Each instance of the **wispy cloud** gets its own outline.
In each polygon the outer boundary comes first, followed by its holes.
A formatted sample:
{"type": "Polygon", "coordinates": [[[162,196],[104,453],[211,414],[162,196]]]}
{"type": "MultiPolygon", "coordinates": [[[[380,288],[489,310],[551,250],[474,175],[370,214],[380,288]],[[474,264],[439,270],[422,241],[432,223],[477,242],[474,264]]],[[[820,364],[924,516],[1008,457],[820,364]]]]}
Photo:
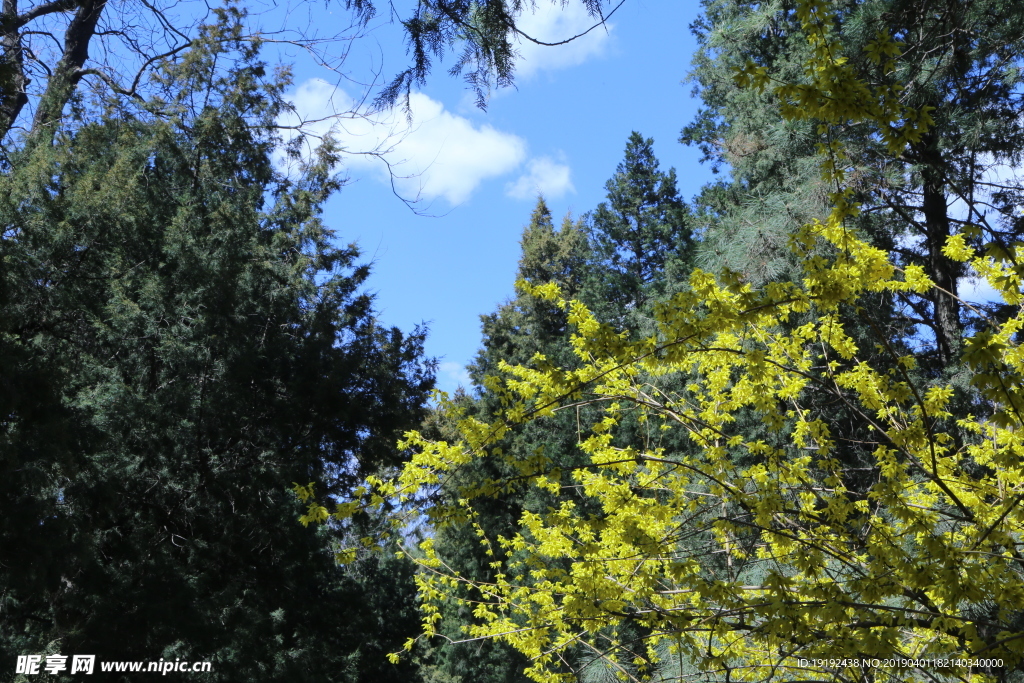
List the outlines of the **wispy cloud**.
{"type": "MultiPolygon", "coordinates": [[[[538,45],[520,36],[516,42],[520,58],[517,62],[517,76],[528,78],[544,70],[555,70],[575,66],[603,53],[607,47],[613,27],[611,23],[595,28],[585,35],[563,45],[553,46],[538,45]]],[[[517,21],[517,26],[526,34],[537,40],[548,43],[555,43],[578,35],[590,29],[598,21],[589,15],[582,3],[571,3],[564,6],[556,2],[539,2],[532,12],[524,12],[517,21]]]]}
{"type": "Polygon", "coordinates": [[[367,171],[386,182],[392,182],[406,198],[429,200],[444,198],[451,206],[465,202],[483,180],[511,173],[526,159],[526,142],[518,136],[500,131],[488,125],[474,125],[470,120],[447,111],[442,104],[421,93],[412,93],[410,100],[410,116],[397,110],[370,115],[358,114],[359,106],[347,93],[320,79],[310,79],[301,84],[290,96],[295,110],[281,118],[281,123],[287,126],[300,126],[308,135],[321,136],[331,133],[344,151],[343,160],[347,168],[354,171],[367,171]]]}
{"type": "Polygon", "coordinates": [[[571,170],[569,166],[563,163],[559,163],[547,156],[543,156],[529,161],[527,165],[526,173],[520,176],[517,180],[506,185],[506,194],[512,198],[530,200],[542,195],[548,198],[558,198],[569,192],[576,192],[571,180],[571,170]]]}
{"type": "Polygon", "coordinates": [[[986,279],[976,274],[972,269],[969,275],[958,280],[957,287],[959,297],[968,302],[977,304],[980,303],[997,303],[1002,302],[1002,296],[990,285],[986,279]]]}
{"type": "Polygon", "coordinates": [[[438,367],[440,372],[438,379],[439,388],[450,393],[460,386],[464,388],[469,389],[472,383],[468,372],[464,366],[455,362],[442,362],[438,367]]]}

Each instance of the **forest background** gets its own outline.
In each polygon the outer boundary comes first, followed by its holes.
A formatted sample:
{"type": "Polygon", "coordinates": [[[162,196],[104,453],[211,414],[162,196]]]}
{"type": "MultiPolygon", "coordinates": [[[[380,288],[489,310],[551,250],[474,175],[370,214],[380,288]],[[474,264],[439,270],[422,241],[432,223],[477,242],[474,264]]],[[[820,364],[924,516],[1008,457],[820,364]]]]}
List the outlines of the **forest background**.
{"type": "MultiPolygon", "coordinates": [[[[242,7],[217,8],[194,34],[170,31],[159,13],[147,40],[137,40],[138,25],[99,2],[5,5],[3,249],[3,656],[93,652],[105,659],[211,659],[215,678],[226,680],[525,680],[570,680],[803,675],[787,663],[817,640],[845,654],[1000,654],[1000,663],[949,671],[955,678],[1013,678],[1019,647],[1017,466],[1016,247],[1020,140],[1020,12],[1012,3],[804,3],[766,6],[721,1],[704,4],[692,77],[703,105],[681,134],[722,175],[687,202],[645,135],[632,132],[600,205],[560,222],[541,199],[521,236],[517,295],[483,318],[483,347],[468,370],[474,386],[437,411],[426,403],[437,367],[424,351],[424,333],[380,324],[364,257],[320,219],[329,196],[351,191],[334,172],[352,150],[344,132],[326,139],[314,121],[298,130],[293,84],[265,63],[242,7]],[[594,548],[572,534],[603,533],[644,508],[672,527],[666,537],[632,526],[615,552],[671,554],[667,573],[612,575],[609,584],[564,583],[594,548]],[[831,383],[821,392],[763,373],[764,360],[805,376],[823,360],[806,350],[784,359],[729,336],[736,320],[791,344],[821,341],[851,365],[824,360],[831,383]],[[387,534],[399,491],[357,506],[368,481],[386,482],[412,454],[423,524],[387,534]],[[701,489],[652,463],[700,469],[703,458],[747,486],[701,489]],[[712,598],[713,627],[694,629],[663,597],[686,592],[712,598]],[[334,521],[304,529],[294,523],[303,510],[286,482],[304,499],[342,505],[334,521]],[[671,496],[720,496],[722,517],[709,521],[671,496]],[[970,553],[1002,558],[972,583],[957,574],[970,553]],[[722,365],[709,335],[726,335],[745,364],[722,365]],[[690,360],[671,366],[681,330],[701,340],[690,360]],[[681,422],[652,445],[646,411],[681,422]],[[821,524],[833,543],[859,548],[856,563],[818,545],[821,524]],[[793,610],[811,595],[835,629],[793,610]],[[992,300],[972,301],[970,282],[987,270],[992,300]],[[435,638],[418,640],[417,587],[435,638]],[[723,451],[704,430],[726,425],[734,432],[723,451]],[[884,554],[863,529],[891,526],[884,554]],[[545,545],[551,532],[581,545],[576,552],[545,545]],[[812,535],[780,546],[787,523],[812,535]],[[823,585],[850,583],[852,594],[819,596],[823,585]],[[129,56],[95,47],[124,38],[129,56]],[[798,510],[763,508],[792,494],[798,510]],[[696,423],[682,409],[694,401],[705,409],[696,423]],[[917,489],[911,505],[928,513],[895,513],[917,489]],[[133,81],[132,60],[153,74],[133,81]],[[754,519],[763,539],[741,532],[754,519]],[[385,661],[404,642],[411,654],[385,661]],[[774,401],[800,401],[787,414],[774,401]],[[893,585],[909,591],[890,603],[893,585]]],[[[415,108],[433,49],[460,47],[477,96],[511,83],[518,15],[512,3],[426,5],[407,23],[413,65],[375,103],[415,108]]],[[[558,161],[519,154],[527,175],[505,187],[513,197],[531,183],[568,187],[558,161]]],[[[473,188],[436,190],[430,169],[393,183],[457,202],[473,188]]],[[[350,2],[356,34],[372,19],[367,2],[350,2]]],[[[349,134],[378,115],[340,111],[349,134]]],[[[862,680],[853,665],[827,674],[834,680],[862,680]]],[[[326,511],[314,501],[303,521],[323,521],[326,511]]],[[[321,44],[298,35],[291,45],[315,52],[321,44]]],[[[584,3],[600,29],[602,3],[584,3]]]]}

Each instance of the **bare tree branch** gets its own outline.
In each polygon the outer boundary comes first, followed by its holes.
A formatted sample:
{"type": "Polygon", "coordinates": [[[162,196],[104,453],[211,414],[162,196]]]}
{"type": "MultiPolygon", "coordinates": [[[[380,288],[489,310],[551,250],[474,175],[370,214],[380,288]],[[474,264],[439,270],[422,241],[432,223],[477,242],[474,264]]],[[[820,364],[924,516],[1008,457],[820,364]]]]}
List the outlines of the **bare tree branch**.
{"type": "Polygon", "coordinates": [[[39,5],[18,16],[14,27],[19,28],[40,17],[50,14],[60,12],[70,12],[76,9],[79,5],[78,0],[54,0],[54,1],[39,5]]]}

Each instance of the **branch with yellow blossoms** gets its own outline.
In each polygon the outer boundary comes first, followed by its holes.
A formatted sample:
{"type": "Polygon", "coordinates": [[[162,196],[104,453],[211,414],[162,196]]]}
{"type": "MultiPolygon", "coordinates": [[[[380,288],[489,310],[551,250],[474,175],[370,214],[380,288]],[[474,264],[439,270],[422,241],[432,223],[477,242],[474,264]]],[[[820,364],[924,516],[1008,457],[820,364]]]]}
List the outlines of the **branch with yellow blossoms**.
{"type": "MultiPolygon", "coordinates": [[[[643,680],[676,658],[678,676],[731,681],[986,681],[1024,661],[1024,635],[1015,619],[1024,604],[1024,350],[1015,342],[1024,320],[1019,314],[966,340],[963,360],[973,369],[979,400],[991,407],[984,418],[951,414],[953,388],[916,379],[914,357],[883,336],[876,340],[884,355],[864,354],[846,328],[850,314],[870,318],[870,300],[905,293],[927,294],[935,286],[918,266],[899,267],[850,228],[859,208],[843,185],[849,161],[829,133],[836,126],[860,124],[896,156],[931,126],[929,112],[905,108],[898,83],[869,83],[843,58],[826,1],[800,2],[798,12],[813,52],[802,83],[775,83],[765,68],[750,63],[735,76],[740,87],[773,88],[786,118],[820,121],[823,178],[834,187],[828,219],[797,228],[791,243],[802,264],[802,279],[753,288],[736,276],[694,271],[685,290],[657,308],[658,335],[638,341],[601,324],[581,302],[565,300],[553,284],[519,287],[566,310],[580,367],[562,370],[537,357],[529,367],[502,366],[502,376],[487,379],[487,390],[500,397],[503,409],[491,422],[460,416],[458,442],[434,442],[410,432],[402,445],[415,453],[397,477],[373,480],[364,502],[348,503],[333,514],[340,518],[385,500],[413,504],[436,525],[473,525],[493,562],[493,582],[474,582],[446,566],[428,538],[418,555],[425,633],[434,635],[444,601],[454,598],[471,605],[475,619],[465,638],[500,638],[531,658],[527,675],[541,683],[572,681],[579,653],[604,658],[622,680],[643,680]],[[585,463],[565,472],[542,456],[514,461],[500,445],[520,425],[584,403],[599,407],[599,418],[580,432],[585,463]],[[544,510],[526,512],[506,536],[488,538],[476,521],[475,502],[526,486],[544,490],[553,504],[544,510]],[[628,411],[656,433],[685,429],[690,449],[617,447],[616,431],[628,411]],[[856,444],[843,439],[825,414],[804,401],[811,392],[829,397],[873,436],[856,444]],[[459,475],[472,461],[507,459],[519,476],[505,480],[469,481],[459,475]],[[740,413],[755,415],[772,434],[772,443],[748,439],[736,418],[740,413]],[[842,450],[857,448],[870,463],[855,486],[842,450]],[[681,378],[673,394],[652,389],[665,377],[681,378]]],[[[1022,304],[1019,245],[970,249],[965,235],[953,235],[943,253],[970,264],[1010,305],[1022,304]]],[[[881,33],[867,47],[867,58],[891,74],[901,51],[892,37],[881,33]]],[[[304,521],[324,521],[329,512],[313,501],[304,521]]]]}

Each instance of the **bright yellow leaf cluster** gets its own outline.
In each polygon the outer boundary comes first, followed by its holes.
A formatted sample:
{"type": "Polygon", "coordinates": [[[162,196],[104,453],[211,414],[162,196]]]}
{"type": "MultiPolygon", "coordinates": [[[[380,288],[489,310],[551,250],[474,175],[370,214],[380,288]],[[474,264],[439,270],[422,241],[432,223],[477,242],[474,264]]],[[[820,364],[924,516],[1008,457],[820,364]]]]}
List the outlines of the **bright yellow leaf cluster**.
{"type": "MultiPolygon", "coordinates": [[[[907,291],[925,294],[934,286],[920,267],[896,268],[885,253],[860,238],[847,226],[859,209],[843,186],[844,156],[828,136],[829,126],[858,122],[873,126],[893,154],[921,137],[932,122],[927,112],[905,109],[897,86],[869,85],[848,65],[832,31],[831,7],[822,0],[805,0],[797,11],[814,50],[803,83],[776,86],[785,117],[823,121],[823,177],[836,186],[828,219],[796,229],[792,245],[804,264],[802,279],[754,289],[737,278],[695,271],[686,290],[657,308],[658,335],[637,341],[598,322],[582,303],[564,300],[554,285],[519,286],[567,310],[581,367],[568,371],[540,361],[530,368],[506,366],[486,384],[504,408],[490,423],[458,415],[458,443],[433,442],[411,432],[402,445],[415,455],[396,478],[373,481],[364,504],[419,501],[434,525],[465,524],[476,528],[497,573],[490,584],[473,583],[446,566],[427,539],[419,582],[427,633],[434,633],[443,601],[456,597],[472,606],[475,619],[466,636],[500,638],[531,658],[530,678],[545,683],[574,680],[563,656],[569,651],[602,655],[625,679],[642,677],[668,658],[683,657],[695,671],[727,680],[988,680],[972,661],[997,660],[1014,667],[1024,659],[1024,632],[1000,629],[1024,606],[1024,352],[1016,341],[1024,321],[1019,315],[968,340],[964,359],[976,372],[978,398],[994,408],[989,419],[954,419],[950,387],[924,386],[912,376],[914,359],[877,340],[890,357],[883,367],[856,344],[844,322],[864,311],[866,298],[907,291]],[[584,403],[602,406],[600,418],[580,431],[585,464],[564,473],[543,457],[511,461],[517,480],[457,484],[460,468],[477,459],[510,459],[499,445],[518,425],[584,403]],[[525,513],[507,537],[488,539],[475,521],[474,501],[511,490],[525,482],[544,490],[553,502],[548,509],[525,513]],[[691,446],[682,452],[667,452],[654,438],[645,449],[618,447],[614,434],[628,410],[655,431],[684,430],[691,446]],[[805,400],[812,392],[843,408],[869,436],[855,443],[805,400]],[[774,439],[750,440],[736,417],[755,415],[774,439]],[[686,388],[670,395],[651,390],[652,380],[674,374],[686,388]],[[851,472],[846,455],[857,450],[872,466],[851,472]],[[947,666],[921,665],[920,660],[953,662],[947,666]],[[438,487],[455,495],[439,503],[438,487]]],[[[958,234],[946,245],[946,256],[967,262],[1012,304],[1021,303],[1019,244],[974,251],[958,234]]],[[[868,59],[891,70],[900,48],[882,32],[867,47],[868,59]]],[[[766,69],[750,63],[736,76],[740,86],[765,87],[772,81],[766,69]]],[[[311,507],[303,521],[320,521],[324,515],[308,487],[295,487],[311,507]]]]}

